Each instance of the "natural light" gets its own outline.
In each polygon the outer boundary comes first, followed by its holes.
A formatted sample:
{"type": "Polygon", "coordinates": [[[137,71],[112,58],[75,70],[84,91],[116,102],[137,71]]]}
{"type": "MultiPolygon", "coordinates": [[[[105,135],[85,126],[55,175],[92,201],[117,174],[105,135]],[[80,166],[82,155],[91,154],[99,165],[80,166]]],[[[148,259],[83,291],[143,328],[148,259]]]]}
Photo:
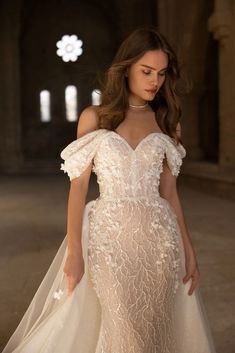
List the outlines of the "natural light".
{"type": "Polygon", "coordinates": [[[77,120],[77,89],[75,86],[71,85],[70,85],[66,87],[65,92],[65,99],[66,113],[66,117],[67,121],[72,122],[77,120]]]}
{"type": "Polygon", "coordinates": [[[40,92],[40,117],[42,122],[47,122],[51,121],[51,115],[50,98],[50,93],[48,90],[44,90],[40,92]]]}
{"type": "Polygon", "coordinates": [[[94,89],[92,92],[92,105],[100,105],[101,103],[101,91],[98,89],[94,89]]]}
{"type": "Polygon", "coordinates": [[[68,62],[70,61],[74,62],[77,61],[78,57],[83,54],[83,50],[82,48],[83,42],[82,40],[78,39],[77,35],[64,35],[56,44],[57,48],[58,48],[56,52],[58,56],[60,56],[64,62],[68,62]]]}

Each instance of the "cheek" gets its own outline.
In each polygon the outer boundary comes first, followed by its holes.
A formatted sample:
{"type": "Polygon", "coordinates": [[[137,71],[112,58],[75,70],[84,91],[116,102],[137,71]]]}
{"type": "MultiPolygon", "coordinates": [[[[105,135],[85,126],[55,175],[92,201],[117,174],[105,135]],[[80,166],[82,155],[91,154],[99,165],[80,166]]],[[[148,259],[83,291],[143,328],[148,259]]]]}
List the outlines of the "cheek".
{"type": "Polygon", "coordinates": [[[129,75],[128,79],[128,83],[129,87],[131,90],[135,90],[142,85],[143,85],[143,78],[140,73],[134,73],[130,75],[129,75]]]}
{"type": "Polygon", "coordinates": [[[128,77],[128,87],[131,92],[133,92],[133,88],[135,87],[135,83],[133,81],[131,77],[128,77]]]}
{"type": "Polygon", "coordinates": [[[166,79],[166,77],[162,77],[161,79],[160,77],[159,83],[160,87],[163,85],[166,79]]]}

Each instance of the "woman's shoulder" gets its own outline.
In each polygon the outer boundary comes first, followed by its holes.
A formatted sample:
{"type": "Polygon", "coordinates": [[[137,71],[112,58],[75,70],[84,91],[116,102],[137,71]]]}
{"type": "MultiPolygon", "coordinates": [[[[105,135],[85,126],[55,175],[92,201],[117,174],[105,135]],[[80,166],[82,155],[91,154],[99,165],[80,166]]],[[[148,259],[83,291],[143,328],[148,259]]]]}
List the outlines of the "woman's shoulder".
{"type": "Polygon", "coordinates": [[[80,115],[78,122],[77,129],[77,135],[76,139],[72,141],[64,148],[60,154],[61,158],[66,159],[71,156],[75,154],[79,155],[81,153],[91,153],[91,154],[95,151],[98,146],[103,134],[106,132],[106,129],[100,129],[98,126],[98,120],[96,114],[96,107],[92,106],[88,106],[88,107],[84,109],[80,115]]]}
{"type": "Polygon", "coordinates": [[[89,132],[96,130],[99,128],[97,106],[91,105],[87,107],[81,112],[81,113],[79,117],[77,128],[77,136],[78,138],[84,135],[89,132]]]}

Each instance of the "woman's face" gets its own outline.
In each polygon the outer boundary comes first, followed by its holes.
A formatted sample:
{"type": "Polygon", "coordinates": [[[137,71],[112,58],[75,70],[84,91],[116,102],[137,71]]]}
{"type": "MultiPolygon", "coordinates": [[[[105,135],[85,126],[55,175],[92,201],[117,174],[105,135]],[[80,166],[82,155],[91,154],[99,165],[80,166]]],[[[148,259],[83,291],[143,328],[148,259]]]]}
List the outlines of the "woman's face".
{"type": "Polygon", "coordinates": [[[129,103],[139,105],[146,103],[146,101],[152,101],[159,90],[165,81],[165,77],[168,64],[168,55],[161,50],[152,50],[147,52],[136,62],[129,67],[127,71],[128,80],[128,84],[130,92],[129,99],[129,103]]]}

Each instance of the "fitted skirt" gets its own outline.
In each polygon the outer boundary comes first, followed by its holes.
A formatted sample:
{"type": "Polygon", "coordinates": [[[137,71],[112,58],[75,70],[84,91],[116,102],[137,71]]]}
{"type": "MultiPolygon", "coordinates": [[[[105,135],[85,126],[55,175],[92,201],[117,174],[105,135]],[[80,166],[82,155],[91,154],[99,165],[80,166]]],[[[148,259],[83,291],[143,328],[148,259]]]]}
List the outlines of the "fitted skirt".
{"type": "Polygon", "coordinates": [[[87,203],[84,210],[82,230],[82,244],[85,267],[84,275],[70,296],[67,295],[66,284],[63,269],[67,254],[67,234],[64,239],[45,276],[17,328],[4,348],[3,353],[118,353],[122,353],[121,347],[128,353],[132,353],[135,346],[136,352],[147,353],[165,353],[173,341],[175,353],[214,353],[215,350],[205,309],[198,286],[191,296],[187,295],[190,285],[190,281],[183,285],[182,279],[185,274],[185,268],[183,246],[175,215],[167,201],[163,199],[159,200],[158,207],[144,203],[133,204],[116,201],[112,204],[110,201],[97,199],[87,203]],[[149,207],[147,213],[142,212],[144,206],[149,207]],[[119,347],[117,341],[115,337],[119,338],[119,347]]]}

